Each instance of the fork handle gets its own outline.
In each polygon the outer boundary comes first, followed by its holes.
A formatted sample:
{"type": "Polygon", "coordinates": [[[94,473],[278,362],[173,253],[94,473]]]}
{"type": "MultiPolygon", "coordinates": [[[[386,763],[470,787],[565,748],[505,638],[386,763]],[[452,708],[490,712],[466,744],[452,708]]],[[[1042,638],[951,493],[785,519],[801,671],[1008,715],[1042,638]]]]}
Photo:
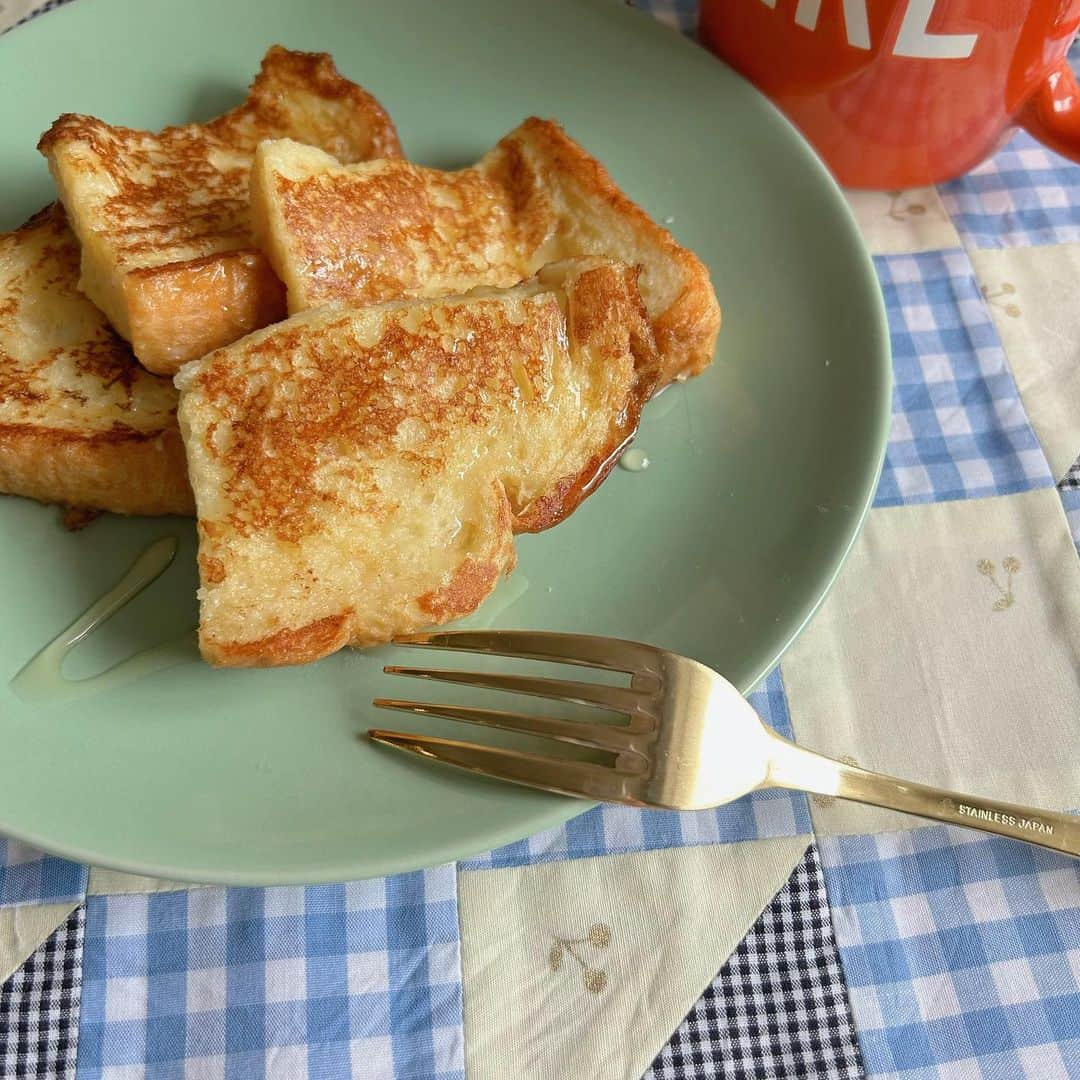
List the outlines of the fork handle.
{"type": "Polygon", "coordinates": [[[773,736],[767,786],[796,789],[820,795],[831,796],[903,812],[954,825],[964,826],[1019,840],[1080,858],[1080,817],[955,792],[862,769],[803,748],[779,736],[773,736]]]}

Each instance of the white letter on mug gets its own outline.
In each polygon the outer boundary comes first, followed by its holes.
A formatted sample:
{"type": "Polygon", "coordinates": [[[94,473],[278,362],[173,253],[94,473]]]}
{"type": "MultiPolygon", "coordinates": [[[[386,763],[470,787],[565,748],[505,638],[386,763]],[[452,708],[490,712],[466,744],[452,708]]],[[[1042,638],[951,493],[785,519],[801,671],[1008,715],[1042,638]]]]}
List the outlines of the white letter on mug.
{"type": "MultiPolygon", "coordinates": [[[[847,41],[850,46],[869,50],[871,46],[866,8],[866,0],[843,0],[843,10],[847,41]]],[[[816,28],[821,6],[821,0],[799,0],[795,15],[795,24],[811,30],[816,28]]],[[[771,7],[775,7],[775,0],[764,0],[771,7]]]]}
{"type": "Polygon", "coordinates": [[[908,57],[944,59],[949,58],[958,59],[970,56],[978,39],[978,34],[929,34],[926,29],[934,8],[935,0],[910,0],[893,49],[893,55],[908,57]]]}

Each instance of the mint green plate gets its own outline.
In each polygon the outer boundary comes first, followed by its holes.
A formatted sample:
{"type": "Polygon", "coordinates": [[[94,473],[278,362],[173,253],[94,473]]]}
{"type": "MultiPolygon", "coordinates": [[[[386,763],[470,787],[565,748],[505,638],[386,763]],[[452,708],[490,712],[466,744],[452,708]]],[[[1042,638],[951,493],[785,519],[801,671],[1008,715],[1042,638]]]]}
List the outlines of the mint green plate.
{"type": "MultiPolygon", "coordinates": [[[[887,330],[874,271],[839,192],[807,146],[762,97],[708,54],[616,0],[546,0],[543,4],[351,2],[344,0],[80,0],[0,39],[0,227],[13,227],[53,196],[35,140],[59,113],[74,110],[147,129],[212,115],[237,102],[268,44],[332,52],[343,72],[377,94],[395,118],[409,157],[442,167],[468,163],[529,114],[554,117],[606,164],[622,187],[708,262],[725,315],[715,365],[699,379],[671,389],[647,409],[638,442],[652,462],[645,473],[618,471],[571,519],[550,533],[519,539],[520,568],[475,620],[495,625],[611,634],[653,642],[704,660],[747,690],[771,667],[820,603],[855,536],[875,486],[889,422],[890,369],[887,330]]],[[[436,687],[382,676],[382,663],[417,657],[402,650],[341,654],[299,670],[217,672],[201,664],[190,644],[178,666],[63,702],[25,703],[7,682],[41,648],[116,582],[155,537],[178,537],[179,556],[160,578],[72,653],[65,671],[72,678],[89,675],[196,625],[194,530],[186,520],[103,518],[76,535],[61,529],[58,511],[15,498],[0,502],[0,831],[83,861],[190,880],[257,883],[352,879],[438,864],[554,826],[587,807],[407,760],[357,737],[392,714],[376,715],[369,702],[379,694],[450,699],[436,687]]],[[[445,731],[450,725],[397,716],[407,728],[445,731]]]]}

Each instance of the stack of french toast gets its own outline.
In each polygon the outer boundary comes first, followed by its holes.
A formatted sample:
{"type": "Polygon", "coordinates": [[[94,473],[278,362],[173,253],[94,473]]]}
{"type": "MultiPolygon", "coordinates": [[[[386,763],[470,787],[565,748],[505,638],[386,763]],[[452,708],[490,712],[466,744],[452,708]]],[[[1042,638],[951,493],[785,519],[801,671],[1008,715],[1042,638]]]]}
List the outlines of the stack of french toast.
{"type": "Polygon", "coordinates": [[[201,649],[208,662],[222,666],[295,664],[458,618],[474,611],[515,563],[514,535],[555,526],[599,485],[634,435],[642,408],[664,385],[702,372],[711,359],[721,315],[705,266],[617,188],[605,168],[552,121],[528,118],[471,167],[447,173],[405,161],[391,117],[372,95],[340,75],[328,55],[295,52],[271,47],[244,103],[218,119],[146,133],[74,113],[61,116],[40,140],[60,198],[0,241],[0,491],[87,511],[197,515],[201,649]]]}

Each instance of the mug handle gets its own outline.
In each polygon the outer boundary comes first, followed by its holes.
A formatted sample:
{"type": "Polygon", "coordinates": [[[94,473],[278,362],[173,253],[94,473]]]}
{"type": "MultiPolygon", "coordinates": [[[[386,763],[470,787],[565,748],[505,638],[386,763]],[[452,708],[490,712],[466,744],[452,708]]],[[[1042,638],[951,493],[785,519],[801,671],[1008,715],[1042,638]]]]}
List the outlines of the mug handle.
{"type": "Polygon", "coordinates": [[[1027,102],[1016,121],[1032,135],[1051,149],[1075,161],[1080,162],[1080,86],[1067,60],[1063,59],[1048,75],[1040,88],[1027,102]]]}

